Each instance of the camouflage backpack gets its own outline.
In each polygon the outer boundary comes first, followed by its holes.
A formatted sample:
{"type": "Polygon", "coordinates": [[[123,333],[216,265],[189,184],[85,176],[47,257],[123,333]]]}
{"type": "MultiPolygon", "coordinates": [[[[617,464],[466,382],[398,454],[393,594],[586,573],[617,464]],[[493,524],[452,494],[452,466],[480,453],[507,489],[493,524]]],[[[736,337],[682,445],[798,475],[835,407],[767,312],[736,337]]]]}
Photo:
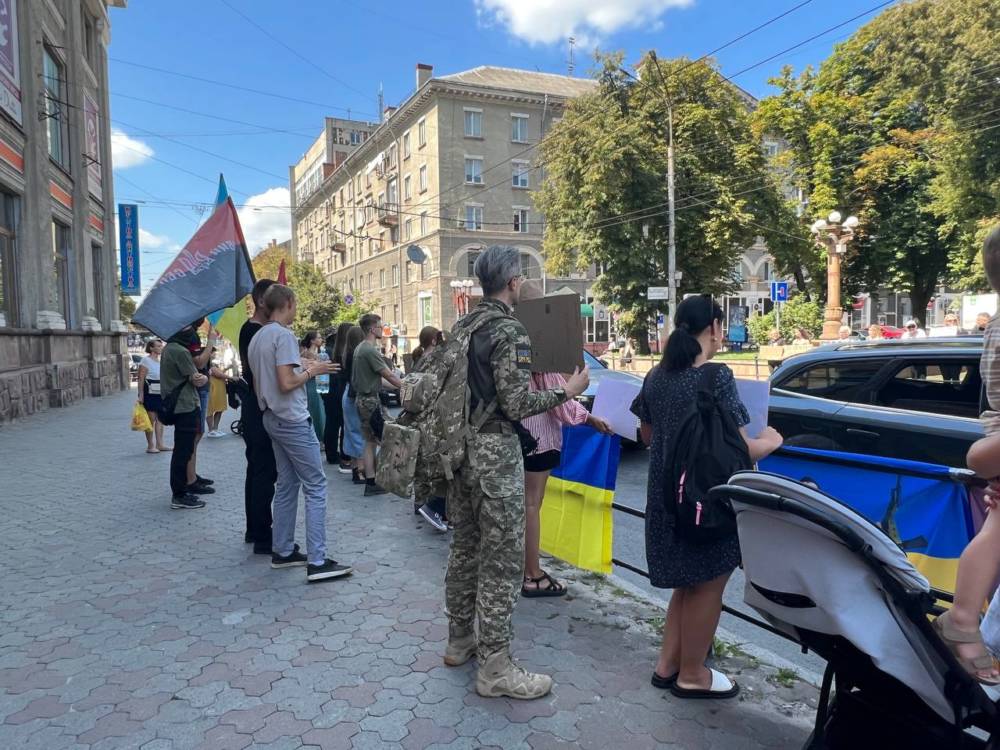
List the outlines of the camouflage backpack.
{"type": "MultiPolygon", "coordinates": [[[[468,353],[472,335],[482,327],[505,316],[495,309],[473,313],[454,328],[449,339],[420,358],[413,371],[405,376],[399,393],[403,411],[397,421],[398,425],[418,431],[419,437],[413,480],[418,498],[444,494],[444,486],[463,464],[466,458],[468,437],[482,426],[497,408],[496,400],[488,404],[480,404],[474,414],[470,414],[470,392],[468,384],[468,353]]],[[[401,455],[395,463],[398,468],[413,465],[408,456],[401,455]]]]}

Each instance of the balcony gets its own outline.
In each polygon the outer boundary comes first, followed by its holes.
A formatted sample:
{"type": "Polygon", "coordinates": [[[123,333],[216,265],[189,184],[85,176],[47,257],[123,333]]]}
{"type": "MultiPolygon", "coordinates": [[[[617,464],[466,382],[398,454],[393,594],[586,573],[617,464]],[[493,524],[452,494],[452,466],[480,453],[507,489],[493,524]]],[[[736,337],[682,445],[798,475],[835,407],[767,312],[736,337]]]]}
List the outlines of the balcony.
{"type": "Polygon", "coordinates": [[[378,223],[385,226],[399,226],[398,206],[394,203],[385,203],[379,205],[376,212],[378,223]]]}
{"type": "Polygon", "coordinates": [[[330,248],[332,252],[342,254],[340,255],[345,255],[347,251],[347,246],[345,241],[339,240],[331,243],[330,248]]]}

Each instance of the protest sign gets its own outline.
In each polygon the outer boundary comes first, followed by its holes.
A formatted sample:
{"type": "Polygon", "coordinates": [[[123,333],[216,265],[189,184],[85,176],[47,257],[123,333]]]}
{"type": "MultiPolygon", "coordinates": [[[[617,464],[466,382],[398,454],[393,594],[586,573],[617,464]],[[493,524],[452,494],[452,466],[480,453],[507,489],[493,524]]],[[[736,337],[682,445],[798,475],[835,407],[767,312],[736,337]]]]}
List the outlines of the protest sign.
{"type": "Polygon", "coordinates": [[[737,390],[740,398],[750,415],[750,422],[746,426],[747,434],[752,438],[757,438],[767,425],[768,415],[769,389],[769,382],[765,380],[736,379],[737,390]]]}
{"type": "Polygon", "coordinates": [[[639,424],[638,417],[630,411],[630,406],[641,390],[642,385],[641,381],[628,379],[612,379],[607,377],[602,379],[599,385],[592,410],[593,415],[604,419],[615,433],[629,440],[635,441],[639,424]]]}
{"type": "Polygon", "coordinates": [[[580,308],[580,297],[575,294],[556,294],[543,297],[521,301],[515,309],[514,314],[526,328],[532,345],[532,372],[572,373],[574,369],[583,366],[583,326],[580,308]]]}

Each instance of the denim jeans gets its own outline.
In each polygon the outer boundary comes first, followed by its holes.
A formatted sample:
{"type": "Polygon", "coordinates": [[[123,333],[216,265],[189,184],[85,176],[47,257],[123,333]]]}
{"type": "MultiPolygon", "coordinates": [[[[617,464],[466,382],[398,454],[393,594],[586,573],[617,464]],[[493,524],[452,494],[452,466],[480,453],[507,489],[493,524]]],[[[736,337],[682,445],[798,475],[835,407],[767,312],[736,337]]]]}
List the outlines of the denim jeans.
{"type": "Polygon", "coordinates": [[[272,550],[275,555],[287,556],[293,553],[299,489],[303,489],[305,496],[305,520],[308,564],[321,565],[326,558],[326,504],[327,482],[318,441],[310,420],[294,423],[281,420],[270,410],[263,413],[263,424],[271,439],[277,471],[277,480],[273,503],[272,550]]]}

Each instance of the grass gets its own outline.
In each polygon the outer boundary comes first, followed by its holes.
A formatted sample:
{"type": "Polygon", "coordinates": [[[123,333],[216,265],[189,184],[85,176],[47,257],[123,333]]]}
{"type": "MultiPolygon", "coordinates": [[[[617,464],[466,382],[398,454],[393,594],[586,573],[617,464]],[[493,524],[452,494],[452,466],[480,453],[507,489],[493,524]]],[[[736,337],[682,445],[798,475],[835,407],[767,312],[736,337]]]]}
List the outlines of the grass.
{"type": "Polygon", "coordinates": [[[726,352],[718,354],[715,358],[716,361],[736,360],[743,361],[747,360],[752,361],[758,357],[758,352],[726,352]]]}
{"type": "Polygon", "coordinates": [[[746,660],[750,665],[755,667],[759,665],[759,660],[741,648],[740,644],[730,643],[715,637],[712,648],[714,657],[718,659],[735,658],[740,658],[746,660]]]}
{"type": "Polygon", "coordinates": [[[774,683],[786,688],[792,688],[799,677],[795,670],[786,668],[779,668],[776,673],[769,679],[774,683]]]}

